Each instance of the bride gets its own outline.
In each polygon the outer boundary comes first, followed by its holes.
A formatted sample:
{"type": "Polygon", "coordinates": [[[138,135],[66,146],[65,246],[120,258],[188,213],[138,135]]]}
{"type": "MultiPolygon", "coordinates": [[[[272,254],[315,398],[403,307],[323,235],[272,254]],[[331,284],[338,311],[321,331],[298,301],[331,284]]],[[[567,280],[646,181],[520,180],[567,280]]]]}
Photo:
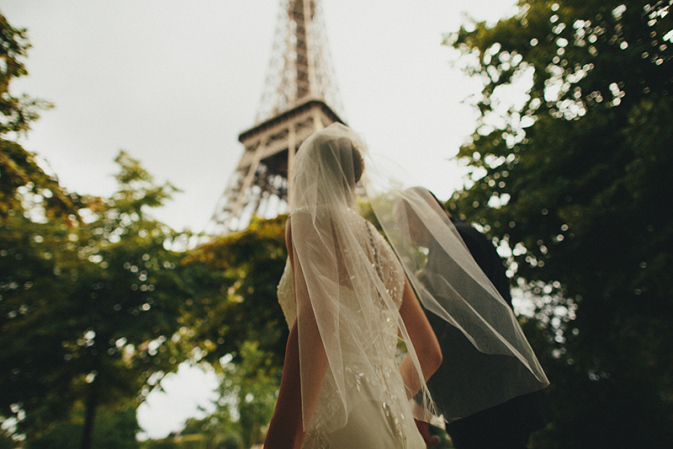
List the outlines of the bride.
{"type": "MultiPolygon", "coordinates": [[[[443,361],[439,345],[421,305],[461,330],[480,351],[508,356],[521,362],[521,383],[514,379],[507,392],[494,395],[499,401],[546,386],[546,379],[513,316],[502,317],[482,312],[488,304],[502,300],[480,271],[472,269],[473,260],[452,228],[421,199],[405,198],[406,204],[413,204],[415,216],[425,220],[440,245],[456,262],[455,276],[463,265],[468,267],[462,279],[453,285],[455,294],[436,298],[424,288],[418,264],[422,264],[423,250],[413,246],[408,229],[397,213],[393,220],[393,206],[400,196],[408,195],[399,183],[384,186],[382,178],[360,179],[364,168],[365,144],[353,131],[341,124],[333,124],[307,139],[300,147],[293,166],[289,192],[291,212],[285,229],[289,263],[279,286],[279,299],[290,329],[278,399],[265,442],[265,448],[381,448],[420,449],[426,447],[413,418],[429,421],[435,410],[425,383],[443,361]],[[390,244],[357,212],[356,187],[365,186],[369,200],[390,244]],[[404,348],[404,356],[398,356],[400,346],[404,348]]],[[[476,412],[466,405],[460,412],[476,412]]]]}

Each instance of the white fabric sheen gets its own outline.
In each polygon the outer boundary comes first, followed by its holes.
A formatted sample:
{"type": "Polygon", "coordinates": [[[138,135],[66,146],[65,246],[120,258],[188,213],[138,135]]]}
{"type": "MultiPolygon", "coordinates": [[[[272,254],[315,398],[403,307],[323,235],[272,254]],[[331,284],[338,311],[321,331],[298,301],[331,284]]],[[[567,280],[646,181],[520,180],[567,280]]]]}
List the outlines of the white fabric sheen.
{"type": "MultiPolygon", "coordinates": [[[[291,240],[292,277],[295,296],[302,398],[302,415],[305,428],[308,432],[306,447],[340,447],[331,444],[328,437],[353,433],[352,440],[365,442],[371,436],[357,435],[359,417],[355,417],[365,404],[381,410],[386,419],[373,429],[380,439],[386,434],[395,435],[396,444],[389,440],[388,447],[418,447],[418,432],[413,424],[412,409],[407,397],[416,392],[407,392],[397,367],[395,352],[398,333],[405,342],[414,368],[409,375],[416,378],[415,382],[423,387],[424,396],[429,397],[420,365],[399,312],[405,274],[386,242],[357,211],[355,186],[360,174],[361,155],[365,152],[364,142],[346,126],[334,124],[310,137],[300,147],[294,162],[289,201],[291,213],[288,223],[291,240]],[[327,360],[327,370],[324,378],[316,379],[316,358],[323,349],[327,360]]],[[[285,307],[290,320],[291,307],[285,307]]]]}
{"type": "Polygon", "coordinates": [[[545,388],[549,383],[513,312],[475,261],[445,212],[426,189],[408,186],[408,177],[393,179],[389,176],[390,168],[383,174],[377,172],[379,164],[368,159],[368,173],[371,181],[367,187],[367,193],[376,216],[390,242],[423,306],[446,322],[448,326],[461,332],[483,356],[465,350],[455,362],[462,367],[453,378],[442,378],[443,387],[452,393],[450,409],[444,408],[444,419],[449,422],[503,403],[515,397],[545,388]]]}
{"type": "MultiPolygon", "coordinates": [[[[393,298],[398,307],[401,305],[402,297],[401,295],[404,284],[404,275],[395,254],[387,243],[371,223],[362,221],[369,227],[370,233],[370,238],[376,246],[376,250],[378,254],[379,269],[384,278],[383,280],[389,291],[397,293],[393,298]]],[[[288,257],[281,279],[277,287],[277,297],[287,323],[290,328],[293,324],[297,314],[294,293],[291,263],[288,257]]],[[[347,209],[347,214],[356,214],[351,209],[347,209]]],[[[373,258],[373,263],[377,261],[373,258]]]]}
{"type": "Polygon", "coordinates": [[[405,275],[423,305],[433,317],[462,332],[477,350],[503,361],[503,369],[479,369],[478,362],[467,358],[453,361],[464,365],[477,376],[450,382],[446,387],[455,393],[455,399],[443,416],[449,421],[469,415],[501,403],[519,395],[544,388],[548,382],[514,315],[473,259],[456,230],[441,209],[428,198],[406,186],[404,177],[394,179],[369,158],[362,181],[369,202],[386,235],[387,241],[358,213],[355,200],[361,155],[366,155],[364,142],[351,129],[335,123],[308,138],[299,149],[292,168],[289,227],[291,268],[287,266],[278,288],[279,300],[289,326],[297,322],[303,422],[307,433],[304,448],[425,447],[413,422],[412,411],[426,421],[434,410],[416,353],[399,312],[405,275]],[[413,392],[407,392],[398,370],[395,353],[398,336],[404,341],[413,368],[411,374],[422,387],[417,399],[421,407],[412,408],[408,398],[413,392]],[[318,379],[315,362],[323,349],[327,362],[325,378],[318,379]]]}
{"type": "MultiPolygon", "coordinates": [[[[371,333],[371,350],[359,348],[358,339],[342,339],[341,343],[344,359],[345,373],[345,390],[351,410],[344,427],[334,426],[340,412],[340,399],[334,379],[329,376],[325,378],[303,447],[308,448],[328,447],[333,448],[425,448],[424,443],[416,428],[402,380],[396,365],[397,335],[397,324],[393,315],[388,311],[382,310],[383,319],[372,323],[367,322],[352,288],[341,285],[339,294],[342,305],[341,316],[342,322],[347,322],[349,328],[366,329],[377,326],[377,331],[371,333]]],[[[401,306],[404,283],[404,273],[390,247],[372,225],[348,208],[344,213],[352,229],[361,228],[358,239],[365,250],[369,252],[372,264],[378,258],[380,265],[379,270],[386,288],[397,307],[401,306]]],[[[296,316],[291,266],[288,262],[278,287],[278,298],[289,326],[293,323],[296,316]]]]}

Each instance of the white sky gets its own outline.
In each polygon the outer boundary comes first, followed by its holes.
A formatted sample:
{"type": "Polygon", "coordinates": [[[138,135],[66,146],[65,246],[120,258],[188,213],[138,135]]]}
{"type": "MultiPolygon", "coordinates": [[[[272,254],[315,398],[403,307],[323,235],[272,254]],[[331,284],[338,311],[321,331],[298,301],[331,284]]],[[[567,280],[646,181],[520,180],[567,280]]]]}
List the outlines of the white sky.
{"type": "MultiPolygon", "coordinates": [[[[13,93],[24,93],[53,102],[57,107],[44,113],[22,144],[46,159],[65,187],[83,194],[109,195],[114,191],[115,155],[123,148],[140,161],[159,182],[169,181],[184,191],[154,215],[177,230],[187,227],[198,232],[206,226],[243,150],[237,139],[239,132],[252,127],[264,85],[278,10],[278,0],[3,0],[0,10],[14,27],[26,27],[32,46],[26,64],[30,75],[13,83],[13,93]]],[[[401,164],[417,180],[445,200],[461,183],[460,172],[451,159],[474,129],[476,112],[461,101],[478,91],[481,85],[450,66],[455,53],[441,44],[444,34],[458,29],[465,13],[479,20],[493,21],[513,13],[515,0],[323,0],[327,37],[347,123],[366,138],[371,152],[384,154],[401,164]]],[[[163,437],[196,412],[196,404],[204,405],[215,379],[185,368],[164,385],[169,394],[157,393],[138,411],[141,424],[151,438],[163,437]]]]}

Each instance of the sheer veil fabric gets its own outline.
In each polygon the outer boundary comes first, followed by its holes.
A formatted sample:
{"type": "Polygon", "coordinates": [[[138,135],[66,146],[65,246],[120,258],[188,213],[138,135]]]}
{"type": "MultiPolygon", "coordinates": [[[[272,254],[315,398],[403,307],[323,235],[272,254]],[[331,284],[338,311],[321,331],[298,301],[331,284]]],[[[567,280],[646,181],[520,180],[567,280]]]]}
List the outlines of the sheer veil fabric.
{"type": "MultiPolygon", "coordinates": [[[[369,198],[376,217],[402,265],[409,280],[431,321],[445,320],[444,328],[454,328],[461,332],[481,355],[473,351],[455,351],[459,358],[447,361],[455,366],[450,377],[443,377],[445,390],[443,416],[445,421],[450,422],[503,403],[518,396],[545,388],[549,382],[525,336],[513,311],[475,261],[450,219],[428,190],[415,187],[404,187],[403,183],[386,175],[373,180],[378,174],[370,163],[369,198]]],[[[442,327],[434,325],[435,330],[442,327]]]]}
{"type": "MultiPolygon", "coordinates": [[[[398,336],[404,342],[422,389],[415,399],[421,406],[414,409],[418,418],[427,420],[436,413],[422,375],[421,367],[399,311],[405,275],[425,308],[461,331],[478,350],[512,361],[504,382],[498,372],[472,372],[479,379],[477,392],[469,379],[457,379],[455,384],[446,387],[455,390],[455,412],[444,411],[447,420],[463,417],[525,393],[544,388],[548,382],[514,315],[474,261],[446,215],[418,189],[408,189],[404,178],[399,179],[368,154],[363,139],[343,124],[333,124],[307,139],[298,150],[291,172],[289,236],[291,243],[292,270],[287,267],[278,289],[294,291],[290,297],[278,295],[290,326],[296,317],[298,335],[304,429],[318,425],[327,432],[335,432],[347,425],[352,412],[365,404],[380,403],[384,408],[404,404],[386,415],[400,416],[409,423],[414,393],[398,389],[401,379],[396,371],[395,354],[398,336]],[[327,361],[326,375],[318,382],[312,374],[312,356],[316,344],[323,348],[327,361]],[[359,214],[357,196],[370,203],[387,241],[359,214]],[[434,272],[427,268],[428,248],[440,257],[444,270],[434,272]],[[321,392],[317,405],[305,403],[317,389],[321,392]]],[[[455,360],[458,365],[471,361],[455,360]]]]}

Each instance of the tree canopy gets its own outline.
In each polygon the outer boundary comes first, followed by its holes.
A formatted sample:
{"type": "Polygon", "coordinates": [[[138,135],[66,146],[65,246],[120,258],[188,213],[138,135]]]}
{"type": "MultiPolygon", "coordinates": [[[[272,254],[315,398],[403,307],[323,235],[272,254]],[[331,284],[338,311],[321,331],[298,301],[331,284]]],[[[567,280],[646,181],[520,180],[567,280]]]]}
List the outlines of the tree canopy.
{"type": "Polygon", "coordinates": [[[83,403],[85,410],[85,435],[90,436],[96,409],[101,405],[115,405],[133,398],[139,402],[166,372],[173,371],[189,352],[180,348],[183,330],[182,317],[194,303],[180,263],[182,254],[170,248],[181,236],[147,215],[147,208],[159,205],[175,190],[171,185],[158,186],[136,160],[121,152],[117,160],[120,166],[119,190],[109,198],[81,197],[85,207],[78,210],[76,222],[38,219],[43,216],[31,209],[10,216],[0,223],[0,330],[1,357],[0,386],[5,392],[0,403],[2,415],[19,418],[19,429],[30,429],[31,436],[38,437],[56,420],[67,418],[76,403],[83,403]]]}
{"type": "Polygon", "coordinates": [[[272,356],[274,366],[282,367],[287,337],[289,331],[277,299],[276,288],[283,272],[287,255],[284,238],[286,215],[281,215],[273,219],[253,218],[248,228],[243,231],[218,237],[203,245],[190,251],[183,261],[184,266],[201,266],[210,270],[207,278],[198,279],[201,293],[210,304],[202,317],[196,317],[191,326],[195,333],[193,338],[198,342],[203,352],[203,360],[216,364],[224,356],[230,355],[234,364],[241,361],[241,349],[246,341],[257,342],[260,350],[272,356]]]}
{"type": "Polygon", "coordinates": [[[673,389],[673,334],[668,323],[673,319],[673,299],[667,284],[673,261],[673,217],[667,196],[673,186],[673,178],[667,172],[673,160],[673,25],[668,1],[572,0],[520,0],[518,14],[493,26],[475,22],[448,36],[446,43],[462,52],[460,62],[467,73],[482,78],[484,88],[474,103],[480,113],[478,127],[459,153],[473,169],[467,186],[451,198],[452,209],[483,227],[503,249],[510,249],[509,268],[516,283],[537,298],[537,317],[544,326],[545,338],[537,349],[550,373],[555,418],[547,430],[545,447],[665,447],[673,443],[673,389]]]}
{"type": "Polygon", "coordinates": [[[283,272],[287,255],[285,244],[285,214],[272,219],[254,218],[246,230],[217,238],[189,253],[183,262],[187,266],[203,266],[209,270],[208,280],[200,279],[201,293],[208,296],[208,291],[219,292],[204,313],[191,324],[194,340],[202,352],[203,360],[213,364],[220,376],[219,399],[216,412],[210,418],[220,423],[222,416],[238,416],[233,425],[245,448],[260,440],[262,433],[271,417],[282,370],[286,342],[289,330],[277,299],[277,285],[283,272]]]}
{"type": "Polygon", "coordinates": [[[26,30],[13,28],[0,12],[0,187],[0,219],[21,209],[20,197],[16,195],[19,188],[25,193],[33,194],[31,199],[44,205],[44,212],[48,218],[57,216],[66,217],[73,212],[77,201],[76,196],[69,197],[61,188],[56,178],[44,172],[33,153],[28,152],[15,142],[16,137],[27,132],[31,123],[39,117],[38,110],[52,107],[49,103],[26,95],[15,96],[9,91],[12,81],[27,74],[23,60],[30,46],[26,36],[26,30]]]}
{"type": "MultiPolygon", "coordinates": [[[[0,182],[0,346],[0,389],[0,416],[4,422],[0,445],[12,447],[23,433],[28,447],[65,444],[87,448],[119,444],[101,422],[130,413],[163,378],[183,361],[206,362],[215,366],[223,377],[222,397],[233,404],[232,413],[237,413],[239,437],[247,442],[257,439],[271,409],[279,379],[287,329],[274,293],[285,263],[284,216],[273,220],[255,220],[243,233],[222,237],[190,250],[190,234],[176,232],[151,217],[150,210],[169,200],[178,189],[167,183],[160,186],[136,159],[122,150],[116,158],[118,190],[107,198],[69,192],[61,187],[55,174],[46,173],[38,156],[25,150],[15,139],[27,132],[39,109],[50,106],[47,102],[10,94],[10,81],[27,73],[23,61],[29,46],[25,30],[15,29],[0,14],[0,182]]],[[[134,418],[125,428],[125,442],[134,441],[137,425],[134,418]]],[[[228,414],[222,407],[215,414],[228,414]]]]}

